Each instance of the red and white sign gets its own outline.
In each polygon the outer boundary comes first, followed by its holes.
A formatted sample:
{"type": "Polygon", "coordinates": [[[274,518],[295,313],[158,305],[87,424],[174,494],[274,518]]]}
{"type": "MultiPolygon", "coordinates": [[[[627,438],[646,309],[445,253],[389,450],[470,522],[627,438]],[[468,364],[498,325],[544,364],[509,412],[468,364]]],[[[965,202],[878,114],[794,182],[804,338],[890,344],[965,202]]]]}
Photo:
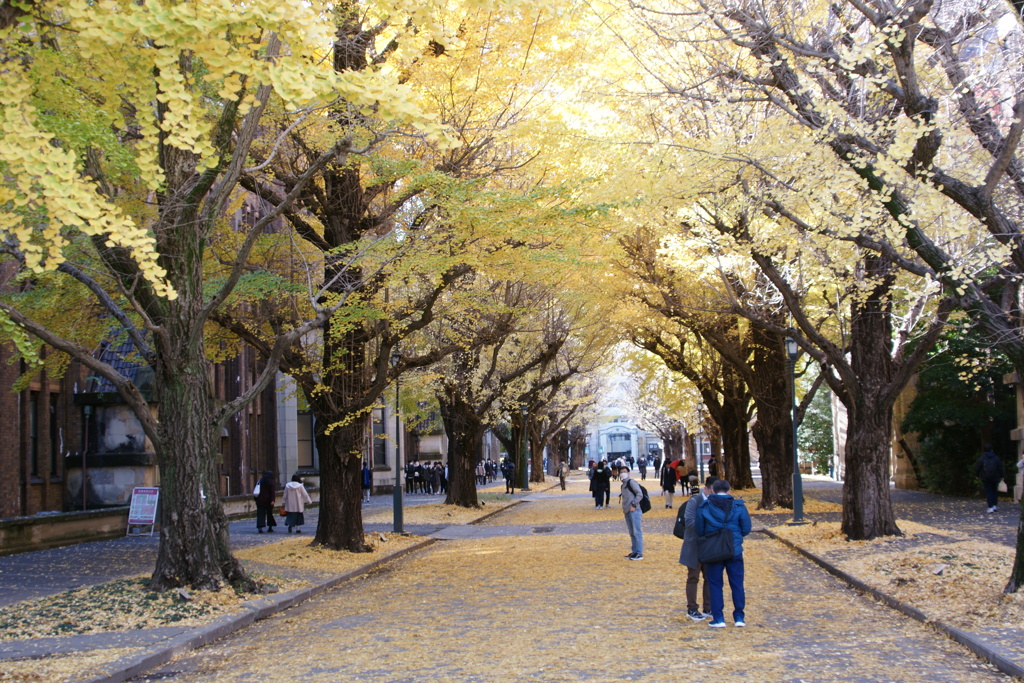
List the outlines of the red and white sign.
{"type": "Polygon", "coordinates": [[[148,488],[136,487],[133,490],[128,519],[128,525],[154,525],[156,520],[157,507],[159,495],[159,488],[148,488]]]}

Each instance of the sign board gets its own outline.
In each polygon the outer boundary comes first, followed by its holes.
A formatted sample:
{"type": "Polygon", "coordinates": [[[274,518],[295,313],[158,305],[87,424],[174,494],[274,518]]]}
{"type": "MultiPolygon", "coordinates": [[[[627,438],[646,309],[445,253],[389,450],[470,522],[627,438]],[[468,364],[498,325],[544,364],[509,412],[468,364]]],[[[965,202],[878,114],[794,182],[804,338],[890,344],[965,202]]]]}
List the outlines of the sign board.
{"type": "Polygon", "coordinates": [[[137,487],[133,490],[128,519],[129,533],[131,526],[136,525],[151,526],[155,525],[159,492],[159,488],[149,488],[137,487]]]}

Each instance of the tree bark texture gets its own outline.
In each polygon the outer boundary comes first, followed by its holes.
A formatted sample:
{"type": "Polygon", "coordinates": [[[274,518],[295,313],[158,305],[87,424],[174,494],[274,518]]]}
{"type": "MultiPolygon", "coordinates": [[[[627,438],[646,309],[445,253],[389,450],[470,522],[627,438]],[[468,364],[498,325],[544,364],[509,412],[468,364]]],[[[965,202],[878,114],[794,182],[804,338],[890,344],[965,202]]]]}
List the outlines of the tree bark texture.
{"type": "Polygon", "coordinates": [[[351,552],[366,552],[362,518],[361,465],[366,446],[367,431],[364,419],[356,418],[353,422],[329,429],[332,421],[317,419],[314,436],[320,459],[320,482],[319,519],[313,543],[335,550],[347,550],[351,552]]]}
{"type": "Polygon", "coordinates": [[[587,432],[584,426],[575,426],[570,429],[570,440],[571,444],[570,448],[571,456],[570,466],[574,469],[582,468],[586,463],[587,432]]]}
{"type": "Polygon", "coordinates": [[[479,507],[475,473],[475,469],[486,429],[470,404],[464,400],[456,389],[439,396],[440,411],[448,442],[449,489],[445,503],[466,507],[479,507]]]}
{"type": "Polygon", "coordinates": [[[880,283],[866,300],[852,305],[850,356],[851,368],[858,381],[856,389],[847,394],[848,429],[845,454],[846,472],[843,489],[842,532],[852,540],[865,540],[888,535],[902,535],[896,524],[890,498],[889,479],[893,404],[898,394],[889,386],[892,375],[892,326],[890,306],[886,295],[894,279],[891,265],[882,259],[867,256],[864,261],[868,276],[880,283]]]}
{"type": "Polygon", "coordinates": [[[756,412],[756,421],[751,430],[758,446],[762,486],[760,509],[773,509],[778,506],[793,508],[793,481],[792,398],[790,388],[788,362],[782,336],[755,326],[750,330],[753,337],[753,358],[750,389],[756,412]]]}
{"type": "Polygon", "coordinates": [[[189,346],[183,342],[174,355],[161,354],[156,364],[156,377],[160,392],[160,448],[157,456],[160,475],[159,519],[161,524],[159,549],[150,588],[159,591],[185,586],[202,590],[219,590],[225,582],[250,590],[252,586],[240,564],[232,555],[229,543],[228,524],[218,495],[217,448],[219,434],[210,420],[213,410],[211,403],[212,390],[204,349],[199,341],[189,346]]]}
{"type": "Polygon", "coordinates": [[[541,436],[535,433],[538,430],[531,430],[529,434],[530,448],[530,460],[531,464],[530,481],[533,483],[545,483],[544,457],[545,443],[541,436]]]}
{"type": "Polygon", "coordinates": [[[335,550],[365,551],[362,519],[360,469],[368,437],[364,406],[370,393],[371,376],[366,358],[368,341],[366,331],[360,327],[336,329],[329,320],[323,329],[322,364],[319,377],[307,374],[295,376],[305,395],[316,424],[315,438],[320,456],[320,504],[318,526],[314,542],[335,550]]]}
{"type": "Polygon", "coordinates": [[[719,460],[722,470],[719,475],[728,480],[733,488],[738,489],[755,488],[750,469],[750,451],[747,425],[749,416],[750,394],[744,383],[728,365],[723,367],[725,392],[723,396],[720,427],[721,432],[722,455],[719,460]]]}

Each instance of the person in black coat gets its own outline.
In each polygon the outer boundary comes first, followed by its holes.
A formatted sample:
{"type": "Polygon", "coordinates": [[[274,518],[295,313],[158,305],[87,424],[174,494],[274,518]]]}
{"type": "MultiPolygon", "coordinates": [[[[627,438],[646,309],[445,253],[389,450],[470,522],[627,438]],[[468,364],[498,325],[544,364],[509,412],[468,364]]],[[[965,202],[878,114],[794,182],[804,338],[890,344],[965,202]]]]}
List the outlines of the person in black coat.
{"type": "Polygon", "coordinates": [[[603,460],[595,466],[592,481],[593,496],[595,501],[595,509],[602,509],[607,503],[607,501],[610,497],[610,487],[611,471],[607,462],[603,460]]]}
{"type": "Polygon", "coordinates": [[[265,471],[258,481],[259,493],[254,495],[257,515],[257,533],[263,533],[263,527],[267,527],[268,532],[273,533],[276,522],[274,516],[274,505],[276,501],[276,484],[271,471],[265,471]]]}
{"type": "Polygon", "coordinates": [[[985,444],[982,456],[976,461],[974,470],[975,474],[981,481],[985,492],[988,509],[987,513],[991,514],[997,511],[998,497],[998,486],[1005,476],[1005,470],[1000,457],[994,453],[991,445],[985,444]]]}
{"type": "Polygon", "coordinates": [[[677,470],[666,463],[661,469],[660,483],[663,490],[663,494],[666,503],[665,507],[670,510],[673,506],[673,498],[677,481],[677,470]]]}

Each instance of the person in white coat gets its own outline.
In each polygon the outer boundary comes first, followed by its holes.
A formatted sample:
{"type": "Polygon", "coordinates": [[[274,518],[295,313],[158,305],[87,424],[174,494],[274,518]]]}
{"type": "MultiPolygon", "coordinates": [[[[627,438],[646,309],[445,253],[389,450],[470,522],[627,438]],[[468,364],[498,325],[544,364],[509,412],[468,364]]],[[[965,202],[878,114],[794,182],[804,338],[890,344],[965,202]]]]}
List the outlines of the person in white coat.
{"type": "Polygon", "coordinates": [[[295,528],[296,533],[301,533],[301,527],[304,523],[304,506],[313,502],[304,487],[300,476],[296,473],[284,489],[283,502],[286,515],[285,524],[288,529],[288,533],[292,533],[292,529],[295,528]]]}

